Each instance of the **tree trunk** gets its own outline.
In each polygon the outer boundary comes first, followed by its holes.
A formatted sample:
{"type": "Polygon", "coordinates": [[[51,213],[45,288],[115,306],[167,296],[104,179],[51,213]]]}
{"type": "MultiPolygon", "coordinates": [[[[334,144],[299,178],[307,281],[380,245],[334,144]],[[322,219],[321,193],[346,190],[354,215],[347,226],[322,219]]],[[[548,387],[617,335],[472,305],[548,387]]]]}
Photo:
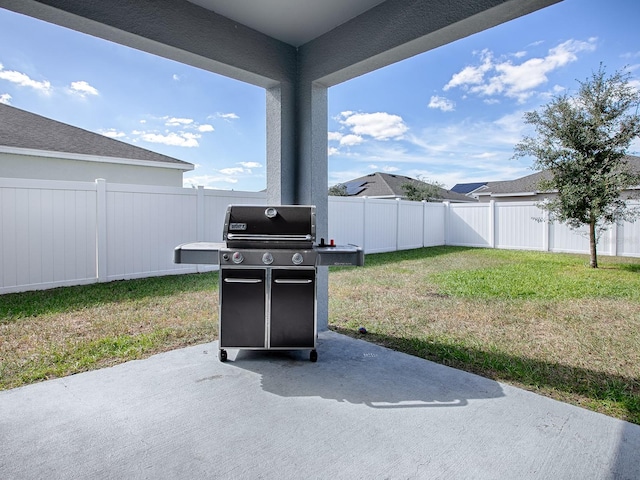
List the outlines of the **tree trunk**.
{"type": "Polygon", "coordinates": [[[590,268],[598,268],[597,255],[596,227],[596,219],[591,216],[589,227],[590,252],[590,268]]]}

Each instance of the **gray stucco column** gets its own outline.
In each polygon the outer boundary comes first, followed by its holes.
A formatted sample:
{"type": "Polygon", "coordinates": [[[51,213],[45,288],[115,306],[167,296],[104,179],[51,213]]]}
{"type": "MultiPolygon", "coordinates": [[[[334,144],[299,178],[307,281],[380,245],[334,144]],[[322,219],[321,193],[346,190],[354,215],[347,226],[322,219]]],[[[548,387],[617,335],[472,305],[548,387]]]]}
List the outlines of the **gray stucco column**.
{"type": "MultiPolygon", "coordinates": [[[[327,88],[311,81],[299,80],[296,85],[282,83],[266,90],[267,142],[267,202],[271,204],[307,204],[316,206],[316,239],[324,238],[328,240],[328,206],[327,187],[328,177],[327,154],[327,88]]],[[[319,267],[317,292],[318,329],[323,330],[328,328],[328,267],[319,267]]]]}

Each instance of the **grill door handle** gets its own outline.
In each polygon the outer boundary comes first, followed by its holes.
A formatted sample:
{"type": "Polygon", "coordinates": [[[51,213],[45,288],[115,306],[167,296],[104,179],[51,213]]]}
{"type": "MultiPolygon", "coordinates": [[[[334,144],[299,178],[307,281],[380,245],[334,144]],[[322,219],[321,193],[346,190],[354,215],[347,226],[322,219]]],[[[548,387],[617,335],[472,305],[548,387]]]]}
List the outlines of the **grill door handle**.
{"type": "Polygon", "coordinates": [[[312,279],[276,279],[274,282],[278,284],[308,284],[312,283],[312,279]]]}
{"type": "Polygon", "coordinates": [[[260,283],[263,281],[261,279],[241,278],[225,278],[224,281],[226,283],[234,283],[251,284],[255,284],[260,283]]]}

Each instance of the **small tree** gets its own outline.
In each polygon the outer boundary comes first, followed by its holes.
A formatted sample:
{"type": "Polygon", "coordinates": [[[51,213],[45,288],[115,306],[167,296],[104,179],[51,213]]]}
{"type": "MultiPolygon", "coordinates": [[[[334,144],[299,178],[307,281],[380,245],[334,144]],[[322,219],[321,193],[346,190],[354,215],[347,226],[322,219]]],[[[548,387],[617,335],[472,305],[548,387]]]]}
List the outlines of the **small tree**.
{"type": "Polygon", "coordinates": [[[557,220],[577,229],[584,225],[589,225],[590,255],[590,267],[597,268],[597,240],[606,225],[636,218],[639,212],[629,208],[621,195],[623,191],[631,187],[640,185],[640,175],[629,168],[624,157],[632,141],[640,135],[640,116],[637,111],[640,101],[640,92],[630,84],[629,73],[617,72],[607,77],[601,64],[599,70],[584,82],[579,82],[580,87],[576,96],[562,95],[554,97],[542,110],[525,113],[525,122],[534,127],[537,136],[526,136],[515,146],[515,158],[530,155],[534,157],[534,169],[548,171],[551,175],[539,184],[540,190],[558,193],[539,205],[550,213],[550,221],[557,220]]]}
{"type": "Polygon", "coordinates": [[[419,177],[418,181],[412,181],[402,184],[401,186],[408,200],[417,201],[434,201],[442,198],[441,189],[443,188],[442,184],[437,183],[430,183],[419,177]]]}
{"type": "Polygon", "coordinates": [[[347,189],[346,185],[342,184],[338,184],[329,188],[328,193],[329,196],[348,196],[347,189]]]}

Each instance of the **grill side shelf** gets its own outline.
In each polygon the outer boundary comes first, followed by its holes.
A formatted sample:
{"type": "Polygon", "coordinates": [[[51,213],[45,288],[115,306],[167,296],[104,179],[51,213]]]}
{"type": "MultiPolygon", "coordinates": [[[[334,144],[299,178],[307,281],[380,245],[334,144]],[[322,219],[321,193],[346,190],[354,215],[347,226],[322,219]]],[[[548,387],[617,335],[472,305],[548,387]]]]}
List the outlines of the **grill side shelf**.
{"type": "Polygon", "coordinates": [[[224,243],[204,242],[194,242],[178,245],[174,250],[174,263],[179,264],[204,264],[219,265],[219,250],[226,247],[224,243]]]}
{"type": "Polygon", "coordinates": [[[364,266],[364,251],[360,247],[353,245],[336,245],[338,246],[319,247],[315,247],[318,255],[317,266],[364,266]]]}

